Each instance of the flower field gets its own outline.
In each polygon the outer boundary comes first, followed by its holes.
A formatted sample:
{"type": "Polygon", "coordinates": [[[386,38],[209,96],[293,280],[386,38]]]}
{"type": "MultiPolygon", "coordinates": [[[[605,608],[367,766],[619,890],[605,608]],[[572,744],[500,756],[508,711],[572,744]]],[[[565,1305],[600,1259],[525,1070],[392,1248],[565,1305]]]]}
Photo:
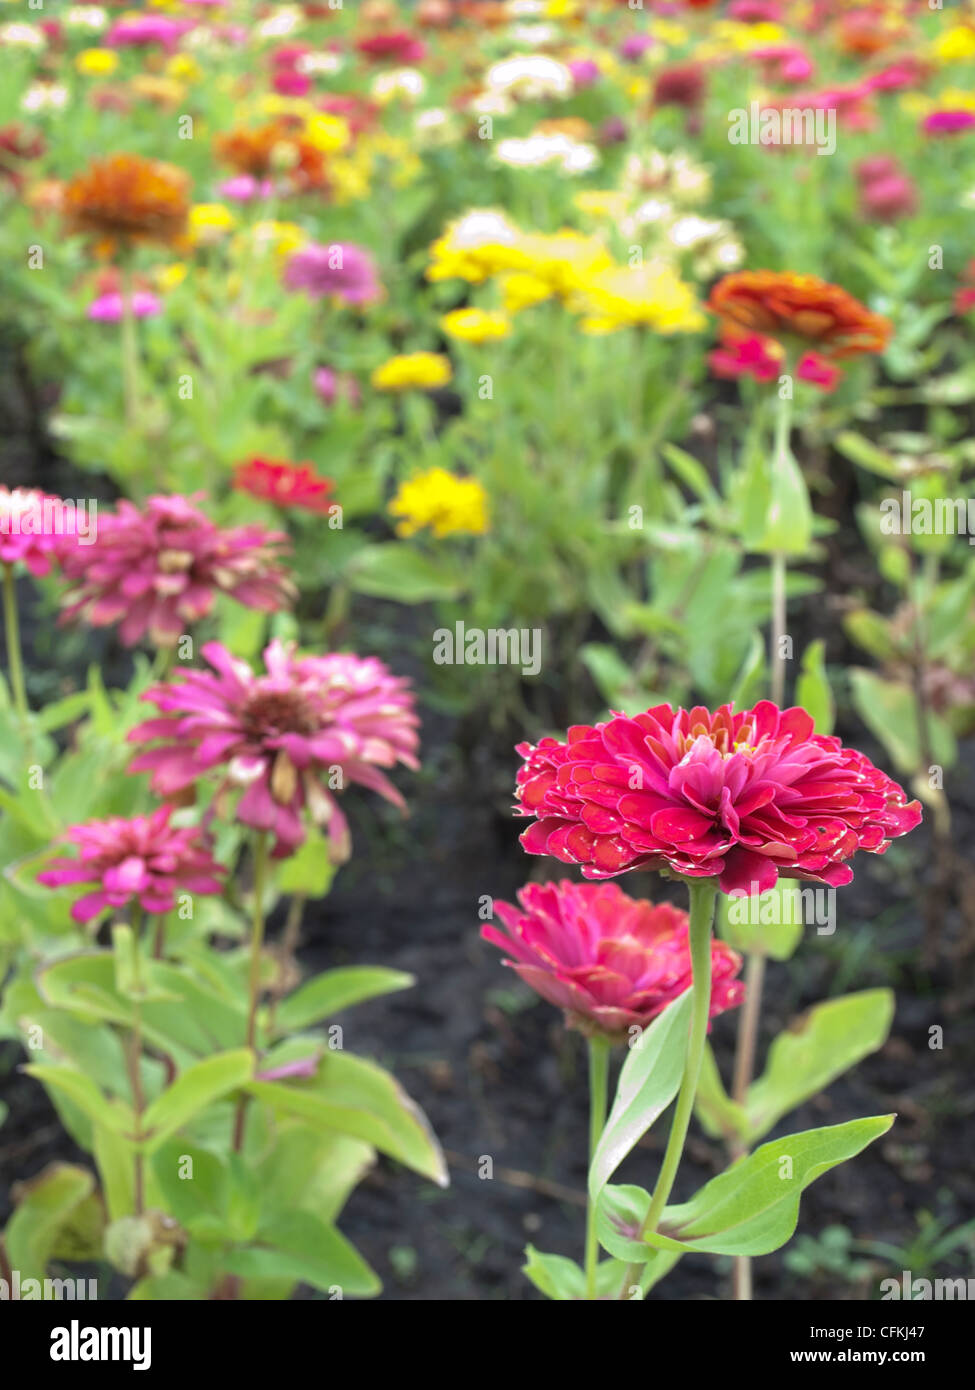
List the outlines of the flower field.
{"type": "Polygon", "coordinates": [[[0,1296],[179,1303],[360,1300],[878,1303],[975,1297],[975,1178],[970,1161],[975,984],[975,497],[975,6],[965,0],[152,0],[139,4],[0,0],[0,583],[0,1296]]]}

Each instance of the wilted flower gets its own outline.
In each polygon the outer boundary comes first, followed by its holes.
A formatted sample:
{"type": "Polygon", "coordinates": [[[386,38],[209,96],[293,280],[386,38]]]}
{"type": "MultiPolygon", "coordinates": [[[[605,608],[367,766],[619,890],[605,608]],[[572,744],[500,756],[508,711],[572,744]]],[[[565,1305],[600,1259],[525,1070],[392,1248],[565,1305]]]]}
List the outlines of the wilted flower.
{"type": "Polygon", "coordinates": [[[254,457],[235,467],[233,487],[255,497],[272,502],[279,506],[324,513],[328,513],[331,505],[332,480],[319,475],[310,463],[295,464],[285,461],[254,457]]]}
{"type": "Polygon", "coordinates": [[[452,371],[449,359],[441,354],[425,351],[394,356],[373,370],[370,383],[376,390],[396,393],[411,390],[431,390],[446,385],[451,379],[452,371]]]}
{"type": "Polygon", "coordinates": [[[688,711],[663,704],[633,718],[619,715],[602,724],[570,728],[565,744],[553,738],[518,746],[525,763],[518,773],[518,813],[537,820],[520,838],[526,851],[581,865],[587,878],[609,878],[631,869],[665,870],[688,878],[717,877],[722,892],[758,893],[773,887],[780,875],[842,886],[854,877],[846,861],[859,849],[883,854],[891,838],[906,833],[921,821],[920,802],[907,802],[903,790],[860,753],[843,747],[838,737],[815,735],[812,717],[800,707],[783,710],[765,700],[751,709],[734,713],[728,704],[713,713],[700,706],[688,711]]]}
{"type": "MultiPolygon", "coordinates": [[[[658,905],[628,897],[616,884],[578,884],[564,880],[545,884],[530,884],[518,893],[520,906],[496,900],[493,908],[506,930],[485,924],[480,935],[513,957],[504,962],[545,999],[564,1010],[569,1027],[625,1041],[631,1027],[643,1028],[692,985],[688,914],[665,902],[658,905]]],[[[741,967],[741,958],[723,942],[711,940],[712,983],[710,1017],[741,1003],[745,986],[735,978],[741,967]]]]}
{"type": "Polygon", "coordinates": [[[61,622],[80,618],[95,627],[119,623],[119,634],[125,645],[133,645],[147,635],[158,646],[173,646],[191,623],[208,614],[219,591],[247,606],[270,612],[287,607],[294,594],[293,585],[280,568],[278,550],[287,537],[254,524],[221,530],[184,496],[151,496],[141,509],[125,499],[119,502],[116,513],[100,516],[96,544],[68,549],[62,557],[63,571],[73,586],[66,596],[61,622]]]}
{"type": "Polygon", "coordinates": [[[381,299],[383,294],[372,256],[362,248],[350,243],[323,244],[308,242],[292,255],[285,266],[283,282],[287,289],[303,292],[313,299],[334,297],[350,304],[368,304],[381,299]]]}
{"type": "Polygon", "coordinates": [[[76,900],[70,912],[73,919],[84,924],[111,908],[121,908],[135,900],[146,913],[167,913],[173,909],[180,894],[215,894],[221,891],[220,875],[226,871],[212,859],[207,838],[198,828],[177,828],[169,825],[173,808],[165,804],[147,816],[92,821],[70,827],[63,837],[77,845],[79,857],[54,860],[38,877],[39,882],[53,888],[80,883],[97,885],[95,890],[76,900]]]}
{"type": "Polygon", "coordinates": [[[266,674],[258,674],[216,642],[206,643],[201,652],[216,674],[191,668],[173,683],[155,685],[142,696],[164,712],[131,731],[128,739],[136,744],[157,743],[134,759],[131,770],[152,772],[152,788],[162,796],[181,791],[216,769],[221,774],[216,805],[221,814],[230,795],[241,792],[233,814],[238,821],[275,836],[274,857],[290,856],[305,840],[304,813],[327,829],[334,856],[339,862],[348,855],[348,828],[333,792],[357,782],[402,808],[404,799],[379,769],[399,762],[417,768],[418,722],[407,680],[393,676],[381,661],[343,653],[299,657],[291,647],[274,640],[264,651],[266,674]]]}
{"type": "Polygon", "coordinates": [[[119,244],[124,247],[139,242],[157,242],[170,246],[183,237],[187,228],[189,177],[184,171],[172,165],[137,155],[121,153],[91,163],[87,169],[68,182],[64,189],[62,207],[69,231],[95,236],[106,249],[119,244]]]}
{"type": "Polygon", "coordinates": [[[484,534],[488,529],[487,495],[478,479],[457,476],[440,467],[434,467],[403,482],[389,506],[390,515],[402,518],[396,529],[399,536],[408,537],[428,527],[438,539],[453,534],[484,534]]]}
{"type": "Polygon", "coordinates": [[[761,270],[736,272],[724,277],[713,289],[707,306],[731,333],[757,333],[778,340],[794,338],[806,341],[825,357],[838,358],[883,351],[892,333],[892,324],[885,318],[872,312],[842,288],[808,274],[761,270]]]}

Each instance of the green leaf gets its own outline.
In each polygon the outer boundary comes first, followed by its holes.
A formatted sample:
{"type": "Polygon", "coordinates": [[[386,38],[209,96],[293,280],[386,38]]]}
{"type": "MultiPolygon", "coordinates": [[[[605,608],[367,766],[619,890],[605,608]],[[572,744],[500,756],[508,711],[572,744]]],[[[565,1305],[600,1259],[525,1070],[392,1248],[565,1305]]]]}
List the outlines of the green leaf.
{"type": "Polygon", "coordinates": [[[716,928],[720,937],[742,954],[758,954],[778,960],[787,960],[793,955],[801,940],[805,917],[803,891],[816,892],[812,887],[801,888],[795,881],[780,877],[772,888],[762,893],[749,896],[741,894],[719,895],[716,916],[716,928]]]}
{"type": "Polygon", "coordinates": [[[838,1076],[883,1045],[888,1035],[894,1012],[894,994],[888,989],[873,989],[820,1003],[792,1022],[773,1042],[764,1074],[750,1086],[746,1098],[749,1146],[769,1131],[781,1117],[813,1095],[822,1091],[838,1076]]]}
{"type": "Polygon", "coordinates": [[[677,1094],[683,1074],[689,1034],[692,992],[687,990],[652,1021],[629,1052],[620,1073],[614,1103],[593,1157],[589,1172],[588,1183],[590,1199],[594,1201],[622,1161],[677,1094]]]}
{"type": "Polygon", "coordinates": [[[7,1258],[11,1269],[19,1270],[22,1280],[29,1278],[43,1279],[48,1262],[60,1232],[76,1209],[94,1190],[94,1179],[91,1172],[73,1165],[58,1163],[50,1166],[29,1184],[25,1185],[22,1195],[7,1225],[4,1237],[7,1258]]]}
{"type": "Polygon", "coordinates": [[[314,899],[327,895],[338,866],[331,859],[327,842],[318,827],[311,827],[303,843],[296,853],[284,861],[277,873],[277,887],[282,894],[291,894],[314,899]]]}
{"type": "Polygon", "coordinates": [[[254,1057],[250,1049],[237,1049],[203,1060],[187,1068],[145,1111],[142,1118],[142,1131],[147,1138],[142,1145],[146,1153],[152,1153],[162,1142],[196,1115],[249,1081],[253,1073],[254,1057]]]}
{"type": "Polygon", "coordinates": [[[24,1072],[41,1081],[44,1085],[61,1093],[77,1105],[90,1119],[116,1133],[122,1134],[131,1130],[134,1118],[131,1108],[118,1100],[112,1101],[85,1075],[71,1066],[46,1064],[33,1064],[23,1067],[24,1072]]]}
{"type": "MultiPolygon", "coordinates": [[[[688,1203],[665,1209],[658,1232],[645,1236],[648,1245],[656,1249],[752,1256],[767,1254],[785,1244],[796,1229],[801,1192],[818,1177],[858,1153],[889,1130],[895,1116],[887,1115],[854,1120],[840,1125],[811,1130],[767,1143],[704,1186],[688,1203]]],[[[636,1204],[630,1196],[628,1214],[631,1222],[636,1204]]]]}
{"type": "Polygon", "coordinates": [[[384,967],[358,966],[339,968],[326,972],[303,984],[279,1004],[275,1017],[275,1035],[299,1031],[329,1018],[342,1009],[393,992],[411,987],[415,982],[415,976],[384,967]]]}
{"type": "Polygon", "coordinates": [[[227,1271],[247,1278],[286,1279],[305,1282],[326,1293],[338,1289],[344,1294],[370,1296],[379,1292],[382,1287],[377,1276],[355,1249],[337,1229],[320,1221],[308,1212],[281,1215],[261,1228],[258,1244],[232,1252],[221,1261],[227,1271]]]}
{"type": "MultiPolygon", "coordinates": [[[[918,729],[916,703],[913,691],[907,684],[884,679],[864,668],[851,668],[849,673],[854,701],[858,713],[903,772],[913,774],[923,771],[918,729]]],[[[947,723],[929,710],[927,718],[933,761],[944,768],[953,766],[957,759],[957,745],[947,723]]]]}
{"type": "Polygon", "coordinates": [[[336,1051],[324,1058],[315,1079],[285,1084],[281,1082],[251,1082],[247,1090],[259,1100],[275,1109],[304,1118],[308,1123],[362,1140],[444,1187],[449,1181],[443,1154],[424,1114],[388,1073],[371,1062],[336,1051]]]}
{"type": "MultiPolygon", "coordinates": [[[[579,1264],[570,1258],[541,1252],[530,1245],[525,1249],[526,1261],[521,1271],[546,1297],[554,1301],[576,1301],[585,1299],[586,1287],[585,1272],[579,1264]]],[[[615,1298],[619,1291],[626,1266],[618,1260],[599,1261],[596,1273],[596,1297],[603,1299],[615,1298]]]]}
{"type": "Polygon", "coordinates": [[[404,603],[418,603],[431,600],[456,598],[464,591],[465,584],[461,575],[445,561],[438,563],[410,545],[395,541],[363,547],[347,565],[346,578],[355,591],[372,596],[391,599],[404,603]]]}
{"type": "Polygon", "coordinates": [[[796,704],[801,706],[814,718],[816,734],[828,735],[832,732],[835,716],[835,705],[825,668],[825,643],[820,639],[809,644],[804,653],[796,688],[796,704]]]}

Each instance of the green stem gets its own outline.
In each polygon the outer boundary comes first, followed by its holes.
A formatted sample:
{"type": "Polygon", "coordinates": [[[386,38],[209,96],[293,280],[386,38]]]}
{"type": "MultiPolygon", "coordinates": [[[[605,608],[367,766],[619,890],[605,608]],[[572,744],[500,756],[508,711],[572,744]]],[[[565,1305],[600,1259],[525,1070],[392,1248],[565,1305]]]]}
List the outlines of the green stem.
{"type": "Polygon", "coordinates": [[[121,346],[123,393],[126,425],[131,429],[138,424],[139,368],[139,358],[136,319],[134,309],[134,286],[131,268],[127,263],[121,270],[121,346]]]}
{"type": "MultiPolygon", "coordinates": [[[[589,1162],[591,1166],[606,1121],[610,1043],[605,1037],[591,1037],[588,1044],[590,1112],[589,1143],[589,1162]]],[[[585,1259],[586,1285],[586,1299],[592,1302],[596,1297],[596,1280],[599,1252],[599,1246],[596,1229],[596,1205],[590,1199],[587,1203],[585,1259]]]]}
{"type": "Polygon", "coordinates": [[[4,561],[3,566],[3,603],[8,669],[15,708],[21,720],[26,722],[29,712],[26,693],[13,565],[4,561]]]}
{"type": "MultiPolygon", "coordinates": [[[[709,877],[689,881],[690,913],[690,944],[692,975],[692,1013],[687,1057],[664,1157],[647,1214],[638,1239],[642,1240],[656,1231],[672,1190],[682,1156],[696,1095],[707,1037],[711,995],[711,936],[717,889],[715,881],[709,877]]],[[[639,1280],[643,1267],[632,1263],[626,1270],[619,1298],[626,1299],[630,1286],[639,1280]]]]}
{"type": "Polygon", "coordinates": [[[133,987],[132,1000],[133,1022],[130,1039],[129,1066],[135,1124],[134,1128],[136,1145],[134,1157],[134,1209],[137,1216],[143,1215],[145,1206],[144,1195],[144,1156],[141,1149],[142,1137],[142,1118],[145,1106],[141,1075],[142,1029],[140,938],[142,927],[142,907],[136,902],[131,909],[131,923],[133,942],[133,987]]]}
{"type": "MultiPolygon", "coordinates": [[[[263,900],[268,858],[268,834],[260,830],[254,837],[253,910],[248,992],[249,1000],[246,1036],[246,1047],[255,1049],[257,1015],[260,993],[260,977],[264,932],[263,900]]],[[[233,1147],[234,1152],[242,1152],[243,1145],[247,1097],[243,1094],[238,1101],[234,1124],[233,1147]]]]}

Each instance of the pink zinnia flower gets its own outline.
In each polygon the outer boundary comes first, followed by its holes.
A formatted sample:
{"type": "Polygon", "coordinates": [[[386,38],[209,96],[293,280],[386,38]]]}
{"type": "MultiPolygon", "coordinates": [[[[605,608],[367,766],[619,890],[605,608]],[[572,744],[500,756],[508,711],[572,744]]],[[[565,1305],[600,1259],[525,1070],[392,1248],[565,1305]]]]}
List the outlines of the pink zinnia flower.
{"type": "Polygon", "coordinates": [[[317,656],[296,656],[293,648],[274,641],[264,651],[266,674],[259,675],[215,641],[203,646],[203,654],[216,673],[189,669],[177,683],[155,685],[142,696],[165,713],[135,728],[127,737],[136,744],[160,740],[159,745],[136,756],[131,771],[151,771],[153,790],[163,795],[179,792],[213,769],[222,769],[218,800],[241,791],[235,814],[240,822],[275,835],[275,858],[292,854],[304,840],[303,812],[327,829],[337,862],[348,855],[348,827],[333,792],[355,782],[364,785],[405,810],[404,799],[379,769],[400,762],[417,769],[418,722],[407,680],[393,676],[380,660],[339,653],[317,656]]]}
{"type": "MultiPolygon", "coordinates": [[[[498,901],[493,905],[506,930],[490,925],[483,926],[480,935],[513,957],[504,962],[545,999],[564,1010],[568,1026],[617,1038],[633,1026],[644,1027],[692,985],[688,914],[667,903],[656,905],[629,897],[615,884],[580,884],[566,881],[528,885],[517,894],[521,907],[498,901]]],[[[745,986],[735,978],[741,967],[741,958],[724,942],[711,940],[712,985],[710,1017],[741,1003],[745,986]]]]}
{"type": "Polygon", "coordinates": [[[21,562],[36,577],[42,577],[50,572],[53,557],[64,539],[53,530],[45,531],[45,505],[58,509],[64,506],[61,500],[35,489],[16,488],[11,490],[0,484],[0,563],[11,565],[21,562]]]}
{"type": "Polygon", "coordinates": [[[944,110],[931,113],[923,121],[922,128],[925,134],[958,134],[975,126],[975,112],[964,110],[944,110]]]}
{"type": "Polygon", "coordinates": [[[217,894],[222,888],[219,876],[226,871],[211,858],[207,839],[198,828],[176,828],[168,824],[174,807],[163,805],[150,815],[127,819],[119,817],[72,826],[63,837],[78,846],[79,857],[54,860],[38,877],[38,881],[53,888],[76,883],[97,884],[96,889],[75,901],[70,913],[75,921],[86,923],[110,908],[121,908],[135,899],[146,913],[165,913],[174,909],[177,893],[217,894]]]}
{"type": "Polygon", "coordinates": [[[423,60],[426,50],[424,43],[404,30],[371,36],[357,41],[355,46],[359,52],[372,61],[390,61],[399,64],[414,64],[423,60]]]}
{"type": "MultiPolygon", "coordinates": [[[[87,316],[90,320],[115,323],[121,321],[123,314],[123,298],[120,292],[110,292],[97,297],[88,307],[87,316]]],[[[161,312],[162,304],[158,297],[150,292],[136,290],[132,296],[132,310],[134,318],[143,318],[155,316],[161,312]]]]}
{"type": "Polygon", "coordinates": [[[781,349],[771,340],[756,334],[741,338],[728,338],[707,356],[712,373],[719,378],[736,380],[743,376],[748,375],[761,382],[774,381],[782,371],[784,359],[781,349]]]}
{"type": "Polygon", "coordinates": [[[272,612],[287,607],[294,597],[294,586],[279,566],[278,548],[288,542],[285,534],[254,525],[221,530],[184,496],[152,496],[141,509],[127,500],[119,502],[116,514],[100,515],[96,542],[92,546],[67,548],[61,556],[64,573],[73,586],[66,595],[62,623],[79,618],[96,627],[119,623],[121,642],[131,647],[147,635],[157,646],[173,646],[188,626],[211,611],[217,592],[224,592],[246,606],[272,612]]]}
{"type": "Polygon", "coordinates": [[[518,814],[537,818],[520,839],[528,853],[551,855],[563,862],[582,865],[586,878],[609,878],[634,868],[664,871],[687,878],[717,877],[722,892],[753,894],[772,888],[780,875],[841,886],[854,877],[846,861],[859,849],[883,854],[891,838],[909,832],[922,819],[919,801],[907,802],[903,789],[856,751],[844,748],[838,738],[814,734],[814,719],[801,707],[784,710],[767,701],[736,714],[728,704],[713,713],[700,706],[688,711],[661,704],[633,718],[617,715],[605,723],[570,728],[566,743],[547,737],[537,745],[518,745],[525,764],[518,773],[518,814]]]}
{"type": "Polygon", "coordinates": [[[313,377],[314,389],[321,400],[327,405],[334,405],[338,399],[343,398],[349,406],[356,407],[361,404],[362,394],[357,379],[350,373],[340,373],[327,366],[322,366],[314,370],[313,377]]]}
{"type": "Polygon", "coordinates": [[[377,276],[375,264],[369,253],[356,245],[348,243],[321,244],[308,242],[290,257],[284,271],[283,284],[289,289],[306,293],[312,299],[334,296],[350,304],[365,304],[382,298],[382,289],[377,276]]]}

